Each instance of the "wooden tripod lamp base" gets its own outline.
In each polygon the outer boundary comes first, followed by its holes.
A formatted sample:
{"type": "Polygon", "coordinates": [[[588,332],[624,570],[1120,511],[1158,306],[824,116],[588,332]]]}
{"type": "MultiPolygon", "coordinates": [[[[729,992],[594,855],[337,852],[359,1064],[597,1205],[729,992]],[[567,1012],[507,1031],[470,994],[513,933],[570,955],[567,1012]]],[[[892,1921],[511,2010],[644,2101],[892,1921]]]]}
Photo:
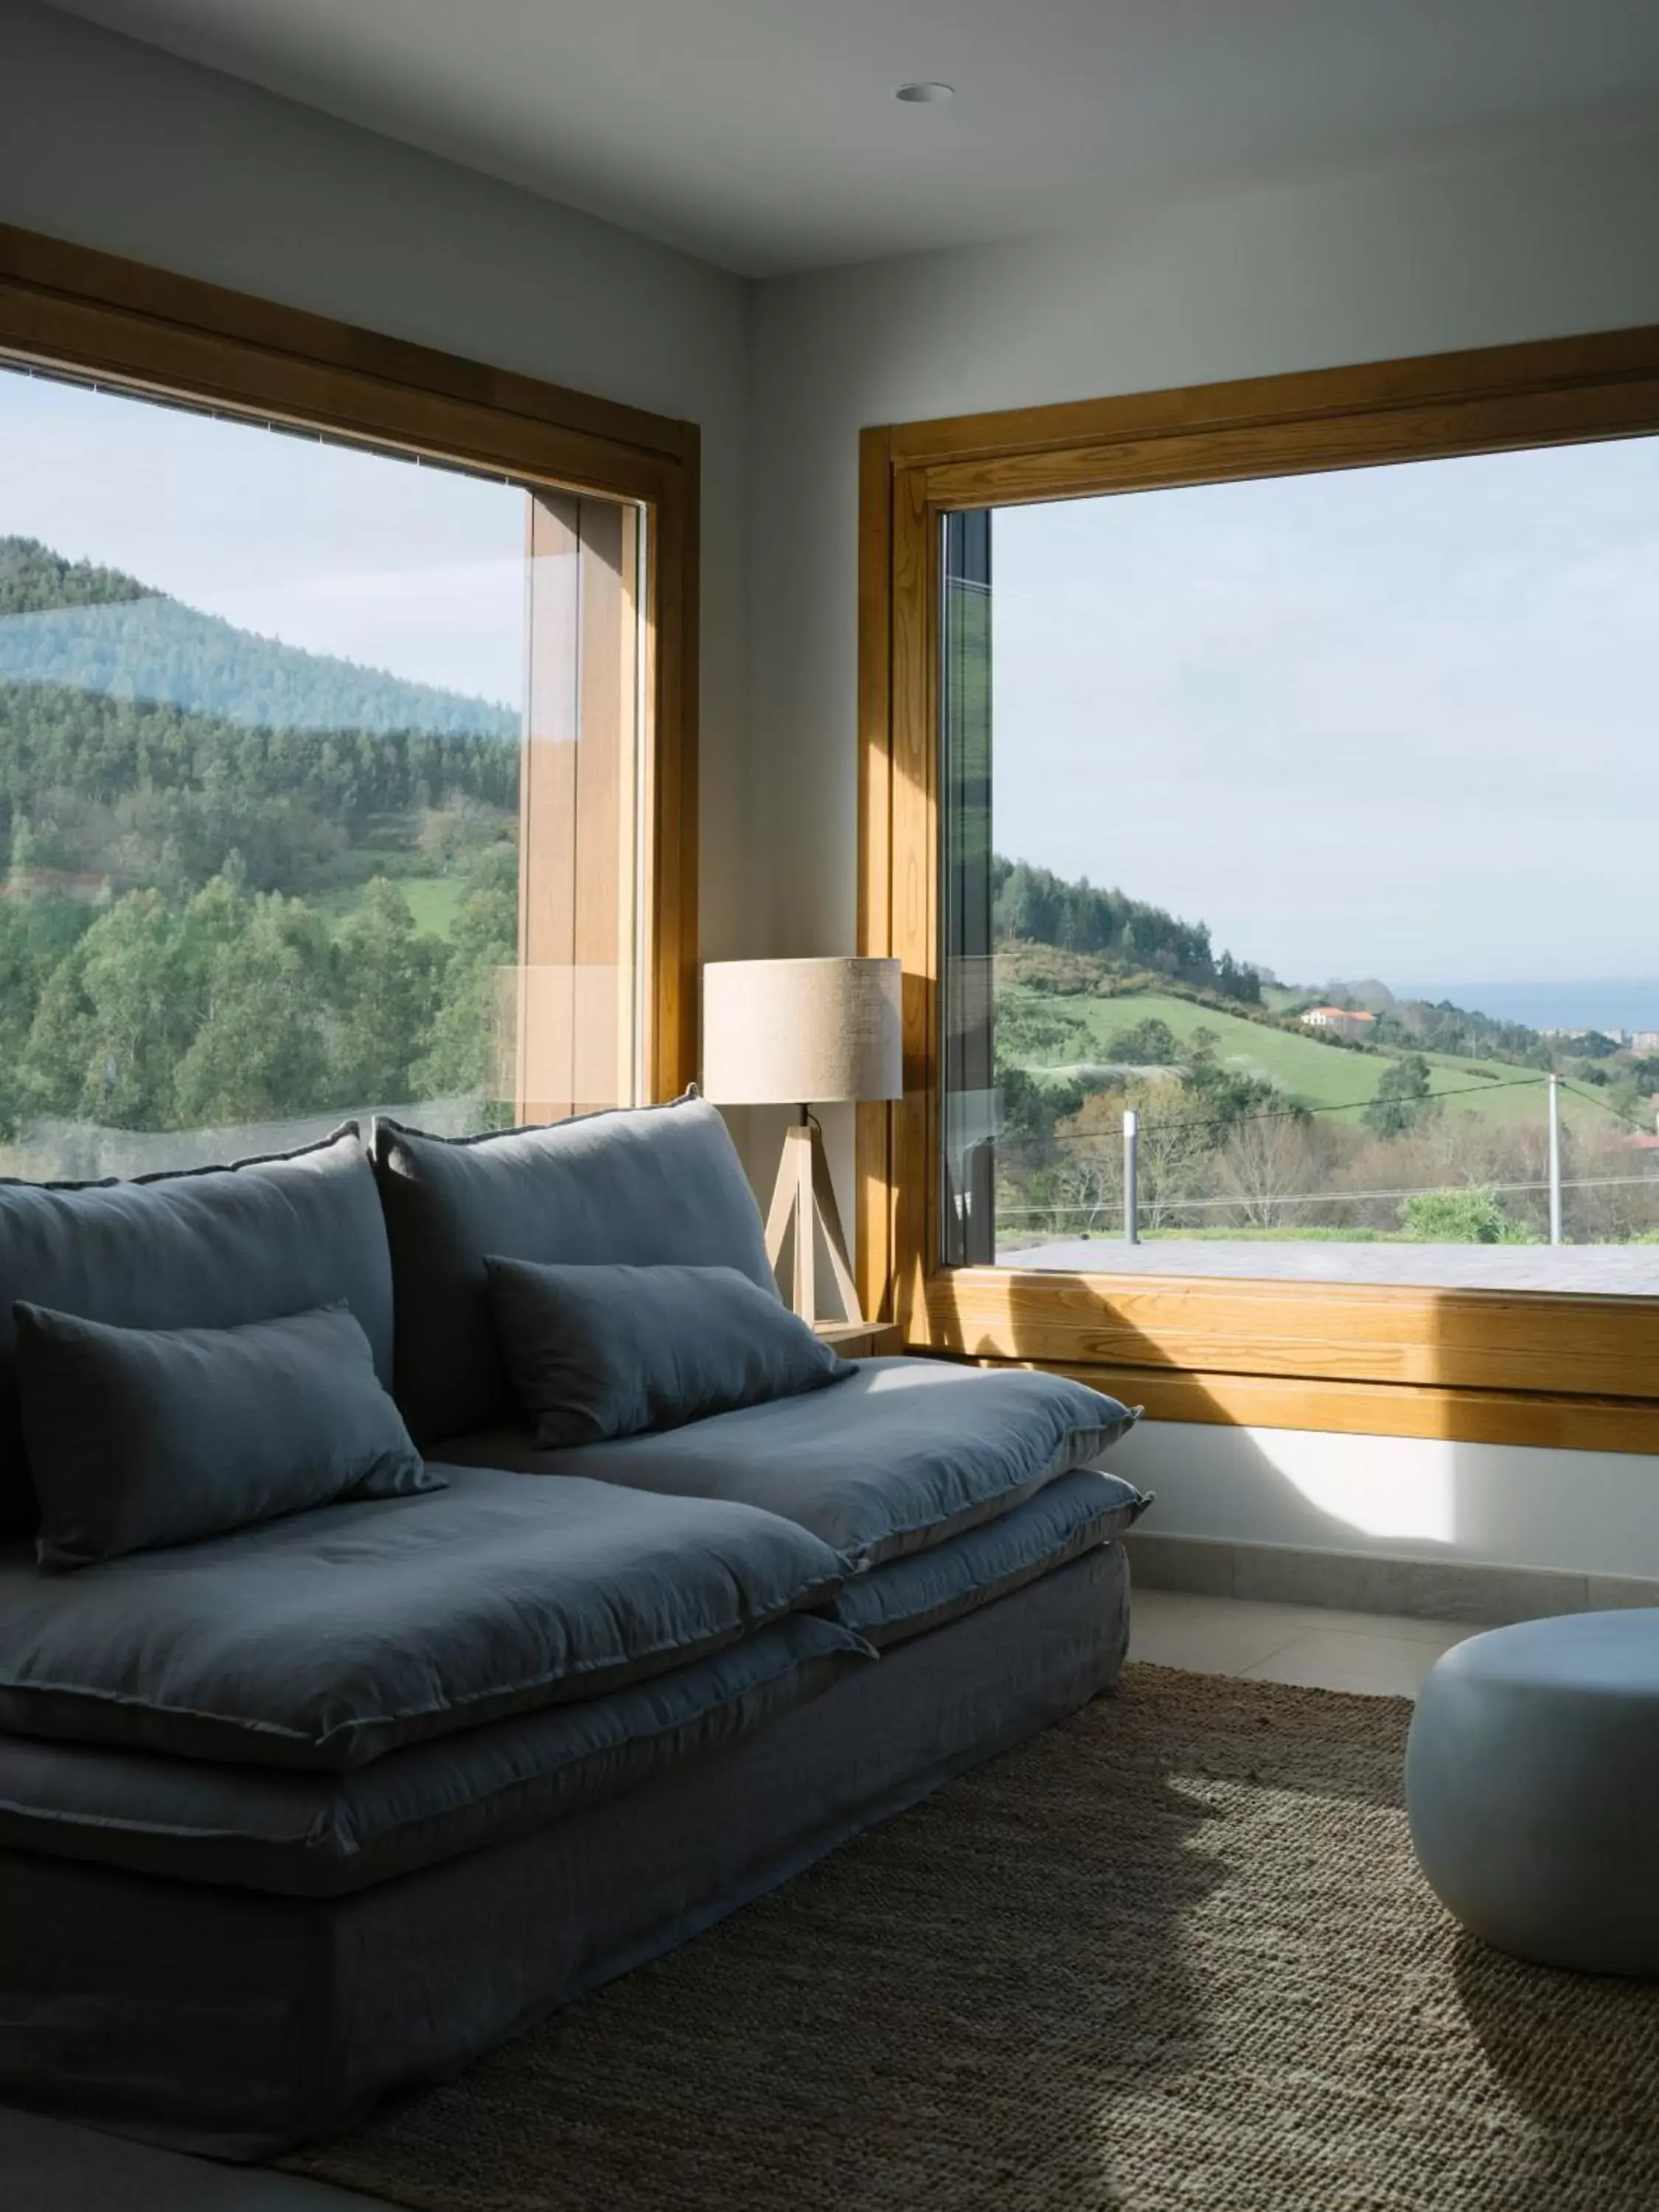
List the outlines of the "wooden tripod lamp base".
{"type": "Polygon", "coordinates": [[[767,1219],[766,1244],[769,1259],[776,1273],[793,1227],[793,1307],[798,1316],[813,1327],[819,1322],[817,1291],[818,1231],[822,1232],[844,1319],[850,1323],[864,1321],[819,1126],[803,1108],[799,1122],[788,1129],[767,1219]]]}
{"type": "Polygon", "coordinates": [[[717,1104],[793,1106],[799,1118],[788,1131],[766,1224],[766,1249],[776,1271],[793,1231],[793,1305],[803,1321],[818,1326],[817,1282],[820,1231],[846,1322],[862,1328],[863,1319],[819,1127],[805,1103],[890,1101],[903,1096],[901,963],[896,959],[863,957],[712,963],[703,969],[702,1037],[705,1094],[717,1104]]]}

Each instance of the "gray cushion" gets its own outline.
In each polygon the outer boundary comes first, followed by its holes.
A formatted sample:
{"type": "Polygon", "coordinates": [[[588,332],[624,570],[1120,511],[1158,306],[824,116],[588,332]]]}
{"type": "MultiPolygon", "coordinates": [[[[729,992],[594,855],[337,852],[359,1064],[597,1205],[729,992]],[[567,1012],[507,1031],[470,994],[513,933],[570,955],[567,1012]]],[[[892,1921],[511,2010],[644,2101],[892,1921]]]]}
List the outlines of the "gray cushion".
{"type": "Polygon", "coordinates": [[[598,1697],[497,1720],[444,1741],[412,1745],[346,1774],[302,1773],[15,1737],[0,1740],[0,1846],[121,1866],[140,1873],[313,1897],[342,1894],[503,1838],[720,1749],[874,1658],[866,1642],[823,1619],[796,1613],[706,1657],[598,1697]]]}
{"type": "Polygon", "coordinates": [[[851,1580],[835,1602],[834,1617],[879,1649],[942,1626],[1021,1587],[1126,1531],[1152,1500],[1127,1482],[1107,1473],[1078,1468],[1059,1479],[1005,1515],[963,1532],[929,1549],[892,1560],[851,1580]]]}
{"type": "Polygon", "coordinates": [[[522,1424],[447,1439],[441,1455],[452,1462],[593,1478],[665,1494],[734,1499],[799,1521],[860,1568],[927,1547],[975,1523],[996,1517],[1073,1468],[1089,1462],[1130,1428],[1138,1414],[1084,1385],[1031,1370],[981,1370],[937,1360],[903,1358],[855,1362],[856,1375],[835,1389],[717,1416],[672,1431],[567,1449],[542,1449],[522,1424]]]}
{"type": "Polygon", "coordinates": [[[16,1547],[0,1570],[0,1730],[270,1765],[354,1767],[400,1745],[480,1725],[503,1715],[605,1692],[721,1647],[790,1611],[823,1604],[844,1578],[835,1553],[789,1522],[723,1502],[650,1498],[603,1484],[527,1482],[514,1475],[438,1468],[451,1486],[434,1495],[328,1506],[193,1545],[114,1560],[75,1577],[40,1577],[16,1547]]]}
{"type": "Polygon", "coordinates": [[[514,1391],[542,1445],[556,1449],[676,1426],[694,1419],[822,1388],[856,1372],[777,1297],[732,1268],[705,1267],[553,1266],[491,1257],[486,1262],[491,1310],[514,1391]]]}
{"type": "Polygon", "coordinates": [[[41,1516],[37,1551],[41,1565],[59,1570],[219,1534],[345,1497],[388,1498],[443,1486],[423,1466],[392,1400],[376,1376],[368,1337],[344,1305],[223,1329],[141,1330],[85,1321],[21,1302],[15,1307],[17,1378],[23,1426],[41,1516]]]}
{"type": "Polygon", "coordinates": [[[397,1310],[396,1391],[417,1443],[515,1418],[518,1408],[488,1310],[484,1261],[488,1254],[546,1263],[729,1266],[775,1296],[758,1211],[723,1121],[712,1107],[690,1096],[669,1107],[619,1110],[492,1136],[462,1139],[437,1139],[383,1120],[375,1126],[374,1157],[392,1249],[397,1310]]]}
{"type": "Polygon", "coordinates": [[[0,1536],[28,1533],[37,1518],[15,1397],[13,1307],[21,1299],[100,1322],[135,1328],[227,1327],[343,1301],[365,1328],[382,1382],[392,1382],[392,1334],[390,1256],[372,1176],[354,1124],[330,1139],[289,1156],[126,1182],[54,1186],[0,1182],[0,1536]]]}

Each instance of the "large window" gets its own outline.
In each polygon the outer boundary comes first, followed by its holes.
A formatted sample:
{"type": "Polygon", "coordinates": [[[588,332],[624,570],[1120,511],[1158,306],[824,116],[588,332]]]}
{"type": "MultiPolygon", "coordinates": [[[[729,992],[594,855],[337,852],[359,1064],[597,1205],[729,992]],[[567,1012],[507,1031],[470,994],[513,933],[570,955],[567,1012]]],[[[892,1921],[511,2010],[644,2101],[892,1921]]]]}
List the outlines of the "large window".
{"type": "Polygon", "coordinates": [[[860,457],[861,945],[904,963],[906,1096],[860,1112],[857,1192],[863,1293],[921,1346],[1070,1369],[1176,1418],[1646,1451],[1659,1449],[1659,971],[1644,947],[1655,817],[1653,617],[1659,580],[1659,331],[1648,331],[866,431],[860,457]]]}
{"type": "Polygon", "coordinates": [[[1659,1292],[1659,978],[1644,913],[1659,811],[1654,699],[1659,692],[1659,441],[1647,437],[955,513],[942,520],[945,1119],[942,1258],[1021,1267],[1659,1292]]]}
{"type": "MultiPolygon", "coordinates": [[[[678,560],[676,618],[684,620],[684,501],[516,477],[499,451],[550,441],[523,413],[561,402],[547,387],[520,387],[507,410],[419,401],[443,442],[429,453],[405,434],[412,397],[377,380],[348,415],[383,413],[397,446],[323,417],[304,422],[199,404],[185,377],[167,397],[79,374],[77,362],[0,360],[0,1173],[51,1178],[131,1174],[291,1146],[350,1115],[388,1111],[454,1134],[627,1102],[672,1088],[684,1073],[682,912],[692,872],[662,823],[666,762],[683,770],[684,698],[660,648],[664,540],[678,560]]],[[[250,402],[294,380],[287,357],[246,368],[250,402]]],[[[576,459],[603,460],[592,403],[576,401],[576,459]]],[[[653,485],[668,472],[623,444],[614,473],[653,485]]],[[[300,325],[303,342],[358,345],[350,333],[300,325]]],[[[351,400],[350,379],[331,374],[318,393],[351,400]]]]}

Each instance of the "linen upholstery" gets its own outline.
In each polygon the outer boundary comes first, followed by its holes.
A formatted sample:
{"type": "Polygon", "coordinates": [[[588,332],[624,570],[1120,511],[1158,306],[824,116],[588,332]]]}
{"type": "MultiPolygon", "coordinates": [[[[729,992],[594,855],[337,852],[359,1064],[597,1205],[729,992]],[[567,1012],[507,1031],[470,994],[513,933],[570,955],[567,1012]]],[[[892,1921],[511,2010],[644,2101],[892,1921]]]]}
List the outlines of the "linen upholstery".
{"type": "Polygon", "coordinates": [[[486,1264],[491,1312],[515,1393],[543,1447],[556,1448],[680,1425],[700,1418],[822,1388],[855,1372],[775,1296],[732,1268],[710,1267],[550,1266],[489,1257],[486,1264]]]}
{"type": "Polygon", "coordinates": [[[501,1716],[602,1693],[717,1650],[788,1612],[826,1603],[845,1577],[839,1557],[794,1523],[727,1502],[655,1498],[586,1481],[529,1485],[517,1475],[437,1467],[449,1486],[437,1494],[326,1506],[199,1543],[108,1562],[78,1576],[40,1577],[19,1546],[0,1564],[0,1730],[259,1765],[337,1769],[354,1767],[398,1746],[477,1727],[501,1716]]]}
{"type": "Polygon", "coordinates": [[[503,1717],[449,1738],[412,1744],[345,1773],[304,1772],[13,1737],[0,1746],[0,1847],[56,1853],[176,1880],[237,1886],[292,1896],[337,1896],[501,1839],[660,1774],[690,1757],[705,1758],[874,1658],[869,1644],[830,1620],[796,1613],[707,1656],[596,1697],[503,1717]]]}
{"type": "Polygon", "coordinates": [[[834,1603],[833,1617],[879,1650],[940,1626],[1029,1583],[1124,1533],[1152,1501],[1133,1486],[1109,1474],[1081,1468],[1065,1474],[1005,1515],[963,1531],[932,1548],[899,1557],[849,1581],[834,1603]]]}
{"type": "Polygon", "coordinates": [[[0,1538],[30,1532],[37,1517],[15,1389],[14,1306],[20,1299],[105,1323],[142,1328],[227,1328],[343,1301],[366,1331],[381,1380],[390,1386],[392,1372],[392,1274],[385,1228],[356,1124],[346,1124],[333,1136],[289,1155],[122,1182],[40,1185],[0,1181],[0,1538]]]}
{"type": "Polygon", "coordinates": [[[245,2161],[345,2132],[384,2094],[446,2079],[464,2064],[579,1994],[671,1949],[963,1771],[1055,1722],[1117,1679],[1129,1617],[1123,1547],[1111,1543],[934,1634],[917,1637],[844,1675],[799,1713],[783,1713],[726,1747],[491,1844],[334,1899],[309,1899],[151,1876],[35,1851],[0,1851],[0,1987],[5,1990],[7,2033],[0,2035],[0,2097],[175,2148],[245,2161]]]}
{"type": "Polygon", "coordinates": [[[210,1536],[345,1497],[388,1498],[443,1486],[423,1466],[393,1401],[375,1375],[371,1349],[361,1327],[344,1305],[224,1329],[148,1330],[108,1327],[20,1302],[15,1310],[17,1376],[24,1431],[41,1513],[37,1553],[43,1567],[69,1569],[144,1549],[210,1536]]]}
{"type": "Polygon", "coordinates": [[[670,1106],[615,1111],[477,1139],[442,1139],[381,1120],[374,1128],[374,1162],[389,1235],[396,1294],[396,1392],[417,1444],[517,1418],[518,1407],[489,1310],[484,1261],[489,1255],[544,1263],[726,1266],[775,1297],[759,1212],[725,1125],[713,1107],[690,1095],[670,1106]]]}
{"type": "Polygon", "coordinates": [[[794,1519],[861,1569],[941,1542],[961,1529],[1006,1512],[1059,1476],[1096,1458],[1131,1426],[1139,1415],[1112,1399],[1068,1379],[1028,1370],[979,1370],[935,1359],[899,1358],[854,1362],[855,1376],[830,1389],[719,1415],[667,1431],[550,1451],[538,1446],[527,1425],[507,1425],[445,1439],[441,1455],[451,1462],[615,1482],[667,1495],[730,1498],[794,1519]]]}

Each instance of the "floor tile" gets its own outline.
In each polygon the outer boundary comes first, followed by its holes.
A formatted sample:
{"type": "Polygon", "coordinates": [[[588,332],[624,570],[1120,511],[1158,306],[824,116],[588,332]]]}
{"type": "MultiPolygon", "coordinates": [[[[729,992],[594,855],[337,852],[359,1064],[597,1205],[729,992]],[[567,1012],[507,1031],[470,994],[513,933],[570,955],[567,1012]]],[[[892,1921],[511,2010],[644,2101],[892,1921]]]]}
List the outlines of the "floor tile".
{"type": "Polygon", "coordinates": [[[1243,1679],[1389,1696],[1415,1697],[1439,1656],[1434,1645],[1421,1639],[1345,1630],[1305,1630],[1271,1655],[1242,1669],[1243,1679]]]}
{"type": "Polygon", "coordinates": [[[1137,1593],[1132,1602],[1130,1656],[1133,1660],[1224,1674],[1236,1674],[1280,1648],[1304,1628],[1303,1610],[1174,1592],[1137,1593]]]}

